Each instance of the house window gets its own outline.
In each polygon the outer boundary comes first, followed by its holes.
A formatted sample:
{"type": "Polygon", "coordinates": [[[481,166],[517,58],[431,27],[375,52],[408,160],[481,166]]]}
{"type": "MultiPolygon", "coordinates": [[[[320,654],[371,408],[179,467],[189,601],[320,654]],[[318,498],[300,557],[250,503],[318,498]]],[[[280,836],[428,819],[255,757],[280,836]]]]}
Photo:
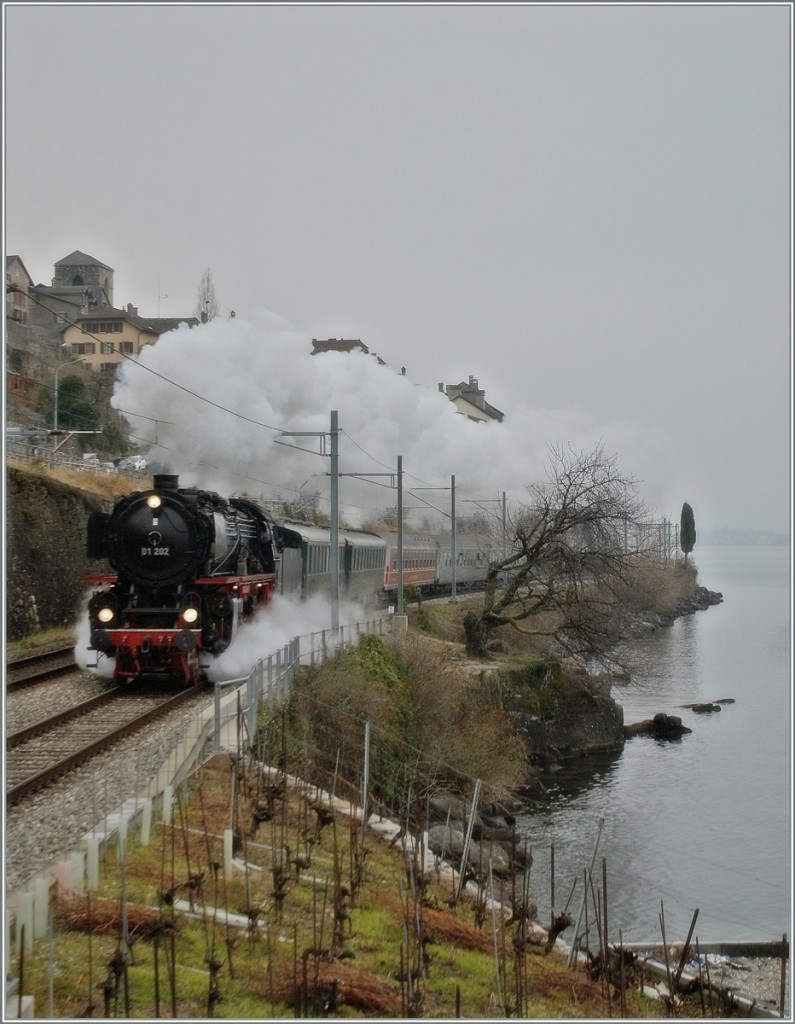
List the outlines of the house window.
{"type": "Polygon", "coordinates": [[[114,351],[114,344],[110,343],[102,342],[100,346],[100,350],[101,354],[112,354],[114,351]]]}
{"type": "Polygon", "coordinates": [[[119,352],[125,354],[132,354],[134,350],[132,342],[128,341],[120,341],[119,344],[119,352]]]}
{"type": "Polygon", "coordinates": [[[73,354],[84,355],[94,355],[96,348],[95,343],[91,342],[86,342],[84,343],[73,343],[71,347],[73,354]]]}
{"type": "Polygon", "coordinates": [[[85,333],[90,333],[94,334],[103,333],[121,333],[123,329],[123,325],[121,321],[95,321],[91,322],[85,322],[81,323],[81,330],[85,333]]]}

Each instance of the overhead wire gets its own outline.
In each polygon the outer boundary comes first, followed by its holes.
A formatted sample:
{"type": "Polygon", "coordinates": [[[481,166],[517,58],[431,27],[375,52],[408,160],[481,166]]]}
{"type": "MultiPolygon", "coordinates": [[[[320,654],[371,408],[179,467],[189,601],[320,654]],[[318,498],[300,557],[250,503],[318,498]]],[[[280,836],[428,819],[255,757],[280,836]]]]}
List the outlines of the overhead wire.
{"type": "MultiPolygon", "coordinates": [[[[347,437],[364,455],[383,468],[396,472],[395,467],[386,464],[366,450],[346,431],[341,429],[340,433],[347,437]]],[[[434,505],[426,499],[419,495],[412,488],[407,488],[407,492],[416,499],[421,501],[427,506],[447,518],[451,518],[451,513],[434,505]]],[[[409,477],[425,487],[436,488],[434,485],[404,470],[404,475],[409,477]]],[[[384,488],[392,486],[372,480],[368,483],[376,483],[384,488]]],[[[450,490],[449,486],[439,485],[438,490],[450,490]]],[[[465,488],[460,491],[461,495],[471,493],[465,488]]],[[[478,502],[488,499],[463,499],[478,502]]],[[[480,509],[485,512],[490,511],[482,508],[480,509]]]]}

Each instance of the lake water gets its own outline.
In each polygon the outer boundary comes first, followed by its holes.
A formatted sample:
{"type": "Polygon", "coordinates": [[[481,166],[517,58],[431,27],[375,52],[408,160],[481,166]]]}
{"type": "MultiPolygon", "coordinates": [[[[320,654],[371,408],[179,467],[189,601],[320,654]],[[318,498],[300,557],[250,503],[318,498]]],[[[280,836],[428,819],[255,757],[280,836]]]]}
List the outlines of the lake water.
{"type": "MultiPolygon", "coordinates": [[[[591,864],[600,817],[603,821],[593,875],[593,887],[602,887],[603,857],[606,863],[610,939],[638,942],[659,942],[661,903],[668,942],[684,941],[695,909],[700,910],[694,934],[701,942],[774,940],[792,934],[791,914],[792,696],[789,550],[782,547],[703,547],[692,554],[702,586],[723,593],[724,603],[676,620],[673,626],[635,643],[622,653],[631,666],[632,681],[613,685],[612,695],[623,707],[627,725],[651,717],[659,711],[679,716],[693,732],[672,743],[639,736],[627,741],[622,753],[542,776],[549,796],[518,818],[518,827],[533,847],[532,890],[542,922],[550,918],[551,848],[554,843],[556,910],[565,906],[575,878],[579,879],[568,909],[575,918],[584,889],[583,870],[591,864]],[[680,705],[734,697],[719,713],[699,715],[680,705]]],[[[593,920],[593,901],[588,899],[589,922],[593,920]]],[[[562,937],[571,942],[572,927],[562,937]]]]}

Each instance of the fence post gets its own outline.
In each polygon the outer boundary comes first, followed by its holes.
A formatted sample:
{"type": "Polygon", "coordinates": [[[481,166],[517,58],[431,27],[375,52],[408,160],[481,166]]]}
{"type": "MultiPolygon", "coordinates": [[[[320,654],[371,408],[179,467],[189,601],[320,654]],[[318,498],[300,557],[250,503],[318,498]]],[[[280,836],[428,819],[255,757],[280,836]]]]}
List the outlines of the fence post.
{"type": "MultiPolygon", "coordinates": [[[[567,960],[567,966],[571,967],[575,961],[579,939],[579,930],[583,912],[585,910],[587,901],[587,885],[588,877],[586,874],[586,884],[584,889],[583,896],[575,923],[572,941],[567,960]]],[[[590,868],[588,874],[592,874],[604,822],[604,818],[600,817],[597,820],[598,829],[591,860],[590,868]]]]}
{"type": "Polygon", "coordinates": [[[472,803],[462,855],[461,865],[457,889],[456,898],[460,898],[464,886],[464,882],[466,871],[466,867],[478,805],[481,786],[481,780],[477,778],[475,786],[472,803]]]}
{"type": "Polygon", "coordinates": [[[214,750],[217,754],[220,750],[220,733],[221,725],[220,721],[221,711],[221,704],[220,700],[221,688],[221,682],[217,681],[214,687],[214,750]]]}
{"type": "Polygon", "coordinates": [[[369,787],[369,770],[370,748],[370,722],[368,719],[365,723],[364,750],[363,786],[362,803],[362,833],[364,836],[367,820],[368,793],[369,787]]]}
{"type": "Polygon", "coordinates": [[[255,749],[256,727],[258,706],[258,695],[257,676],[261,663],[261,659],[250,674],[247,680],[247,694],[248,704],[247,708],[249,744],[252,751],[255,749]]]}

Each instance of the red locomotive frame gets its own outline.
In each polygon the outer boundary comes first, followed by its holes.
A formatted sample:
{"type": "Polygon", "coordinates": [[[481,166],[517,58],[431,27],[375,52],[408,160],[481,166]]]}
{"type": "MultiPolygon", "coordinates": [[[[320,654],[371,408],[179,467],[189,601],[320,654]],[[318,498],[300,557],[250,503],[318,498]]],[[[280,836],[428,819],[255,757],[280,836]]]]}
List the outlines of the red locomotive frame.
{"type": "MultiPolygon", "coordinates": [[[[135,609],[126,611],[125,617],[131,620],[125,625],[106,628],[102,631],[107,640],[107,654],[115,653],[114,679],[129,680],[148,674],[165,675],[183,680],[186,685],[197,685],[201,680],[202,625],[193,627],[182,621],[181,613],[166,610],[156,618],[161,621],[148,624],[135,622],[135,609]],[[173,625],[165,623],[166,619],[175,620],[173,625]]],[[[203,577],[192,580],[191,589],[203,597],[209,592],[228,594],[239,602],[240,621],[249,622],[259,609],[269,603],[276,587],[276,576],[272,573],[267,574],[203,577]]],[[[118,583],[117,575],[85,576],[85,583],[96,586],[113,587],[118,583]]]]}

